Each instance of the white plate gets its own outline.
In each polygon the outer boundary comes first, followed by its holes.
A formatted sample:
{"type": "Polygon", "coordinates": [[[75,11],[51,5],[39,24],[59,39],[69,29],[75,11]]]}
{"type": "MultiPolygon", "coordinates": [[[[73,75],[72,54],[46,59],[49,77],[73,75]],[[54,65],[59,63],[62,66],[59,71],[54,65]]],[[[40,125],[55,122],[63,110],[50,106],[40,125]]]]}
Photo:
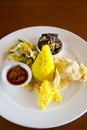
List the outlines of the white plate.
{"type": "MultiPolygon", "coordinates": [[[[50,128],[63,125],[68,123],[76,119],[86,112],[87,110],[87,83],[81,84],[73,84],[63,89],[62,88],[61,94],[63,99],[62,103],[53,103],[49,105],[45,111],[40,110],[36,101],[37,96],[34,92],[30,92],[29,90],[20,88],[14,89],[16,88],[10,88],[5,85],[2,81],[1,76],[0,79],[0,115],[10,121],[23,126],[37,128],[50,128]]],[[[83,40],[83,39],[76,35],[70,32],[63,29],[52,27],[41,26],[37,27],[31,27],[19,30],[8,35],[0,40],[0,74],[1,72],[3,67],[6,63],[6,59],[5,52],[12,44],[18,40],[16,39],[28,39],[32,42],[36,44],[38,40],[42,33],[57,33],[59,34],[59,38],[63,41],[64,45],[64,49],[61,55],[63,55],[69,58],[84,63],[87,67],[87,46],[86,41],[83,40]]]]}

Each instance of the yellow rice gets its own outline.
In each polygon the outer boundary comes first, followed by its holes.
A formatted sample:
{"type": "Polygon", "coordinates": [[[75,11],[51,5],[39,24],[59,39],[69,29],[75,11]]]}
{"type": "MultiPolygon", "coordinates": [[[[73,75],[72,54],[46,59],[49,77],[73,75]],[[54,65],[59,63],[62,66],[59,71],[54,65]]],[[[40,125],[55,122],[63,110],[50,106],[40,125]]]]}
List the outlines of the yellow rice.
{"type": "Polygon", "coordinates": [[[38,103],[41,109],[46,109],[46,108],[50,103],[55,102],[61,102],[62,100],[62,99],[58,90],[55,88],[54,87],[49,81],[45,80],[40,84],[42,85],[38,87],[38,84],[35,88],[35,90],[38,95],[38,103]]]}
{"type": "Polygon", "coordinates": [[[42,52],[41,50],[37,57],[33,64],[32,63],[32,68],[31,66],[33,74],[36,80],[42,81],[45,80],[52,80],[54,77],[54,73],[55,69],[54,60],[49,47],[48,45],[44,45],[42,48],[42,52]]]}

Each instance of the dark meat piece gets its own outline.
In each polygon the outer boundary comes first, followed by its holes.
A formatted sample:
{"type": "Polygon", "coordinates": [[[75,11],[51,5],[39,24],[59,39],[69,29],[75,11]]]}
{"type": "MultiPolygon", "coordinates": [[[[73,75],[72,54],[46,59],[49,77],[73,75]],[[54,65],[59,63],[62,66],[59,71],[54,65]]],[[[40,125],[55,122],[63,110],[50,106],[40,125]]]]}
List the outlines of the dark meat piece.
{"type": "Polygon", "coordinates": [[[42,37],[44,37],[44,35],[49,42],[51,40],[56,43],[57,41],[57,44],[59,40],[58,39],[58,34],[48,33],[46,34],[42,34],[42,37]]]}
{"type": "Polygon", "coordinates": [[[58,34],[48,33],[46,34],[42,34],[42,35],[39,40],[38,45],[39,49],[41,50],[43,45],[48,44],[50,48],[51,52],[53,55],[59,52],[62,48],[62,43],[58,38],[58,34]]]}

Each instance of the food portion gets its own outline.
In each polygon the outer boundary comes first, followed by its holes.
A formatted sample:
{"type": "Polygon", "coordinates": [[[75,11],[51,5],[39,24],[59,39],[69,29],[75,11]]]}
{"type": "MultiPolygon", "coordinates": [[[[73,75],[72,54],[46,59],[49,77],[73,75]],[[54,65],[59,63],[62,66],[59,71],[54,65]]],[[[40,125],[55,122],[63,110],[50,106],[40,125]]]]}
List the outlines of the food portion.
{"type": "Polygon", "coordinates": [[[28,78],[28,72],[22,67],[19,65],[15,65],[17,66],[14,66],[10,69],[9,70],[7,73],[7,79],[11,84],[15,85],[19,85],[24,83],[28,78]]]}
{"type": "Polygon", "coordinates": [[[62,99],[58,90],[59,89],[54,88],[54,87],[49,81],[45,80],[44,80],[39,87],[37,86],[36,85],[35,90],[38,95],[38,103],[41,109],[46,109],[47,105],[53,102],[61,102],[62,100],[62,99]]]}
{"type": "Polygon", "coordinates": [[[42,48],[42,52],[41,50],[37,57],[35,61],[34,62],[31,67],[32,69],[33,74],[35,79],[40,81],[49,80],[53,80],[54,76],[55,67],[54,62],[54,61],[53,57],[50,51],[50,49],[48,45],[44,45],[42,48]]]}
{"type": "Polygon", "coordinates": [[[32,73],[31,68],[24,63],[18,62],[11,62],[13,61],[9,62],[6,61],[7,65],[5,63],[3,70],[2,68],[2,72],[1,77],[3,82],[5,83],[6,87],[12,88],[10,87],[15,88],[19,88],[24,86],[30,82],[32,78],[32,73]]]}
{"type": "Polygon", "coordinates": [[[50,33],[46,33],[48,34],[42,34],[42,35],[39,40],[38,43],[38,47],[41,51],[42,47],[43,46],[46,44],[49,45],[51,52],[53,55],[58,53],[62,50],[63,46],[62,42],[58,39],[58,34],[50,33]]]}
{"type": "Polygon", "coordinates": [[[55,59],[55,64],[58,72],[57,71],[56,73],[56,79],[58,77],[59,80],[59,76],[60,74],[60,84],[59,85],[59,81],[55,79],[56,80],[55,85],[56,83],[58,87],[61,86],[61,87],[67,85],[67,83],[74,82],[78,81],[83,82],[87,81],[87,67],[86,67],[82,64],[78,64],[76,61],[68,59],[69,58],[64,57],[60,57],[55,59]],[[59,75],[58,74],[57,73],[59,73],[59,75]]]}
{"type": "MultiPolygon", "coordinates": [[[[25,40],[23,41],[19,41],[19,43],[18,43],[7,51],[8,57],[9,60],[13,60],[25,63],[26,64],[31,68],[32,72],[32,80],[23,87],[28,88],[32,91],[36,91],[35,92],[38,96],[38,97],[37,101],[39,106],[42,110],[47,108],[48,105],[53,102],[62,102],[62,97],[60,92],[60,88],[61,89],[71,83],[80,82],[86,82],[87,80],[87,68],[84,64],[80,64],[73,60],[71,60],[67,58],[64,56],[56,58],[55,59],[53,55],[57,53],[61,50],[63,46],[61,41],[58,38],[58,34],[49,33],[45,34],[42,34],[42,35],[39,40],[38,44],[38,48],[42,51],[38,52],[35,46],[30,42],[25,40]]],[[[9,71],[8,74],[8,79],[9,81],[13,80],[11,79],[12,77],[16,80],[22,79],[22,75],[25,77],[27,77],[23,74],[20,75],[21,70],[20,70],[19,66],[17,66],[17,70],[16,72],[15,68],[9,71]],[[15,79],[17,72],[18,70],[19,78],[17,79],[15,79]]]]}
{"type": "Polygon", "coordinates": [[[30,66],[31,66],[37,56],[38,53],[35,46],[29,41],[27,40],[21,41],[23,40],[19,40],[17,43],[7,50],[8,58],[10,60],[12,60],[22,62],[30,66]]]}

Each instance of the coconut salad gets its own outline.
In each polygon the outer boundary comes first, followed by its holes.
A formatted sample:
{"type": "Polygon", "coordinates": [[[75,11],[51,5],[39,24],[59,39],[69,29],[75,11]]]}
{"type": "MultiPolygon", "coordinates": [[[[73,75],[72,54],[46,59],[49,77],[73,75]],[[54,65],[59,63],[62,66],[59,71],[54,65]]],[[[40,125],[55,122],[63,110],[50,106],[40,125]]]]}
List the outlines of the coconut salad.
{"type": "MultiPolygon", "coordinates": [[[[77,61],[71,60],[64,56],[55,57],[52,55],[59,52],[61,52],[57,49],[62,50],[63,46],[61,41],[57,39],[57,35],[55,35],[50,33],[48,34],[43,34],[38,41],[39,47],[41,47],[39,52],[35,44],[28,40],[18,40],[18,42],[16,43],[14,43],[14,45],[7,49],[6,53],[8,62],[9,61],[14,61],[21,62],[25,64],[31,68],[32,74],[32,78],[30,82],[22,87],[26,89],[29,88],[30,92],[33,91],[37,94],[37,102],[41,110],[45,110],[49,104],[53,103],[51,102],[61,103],[62,101],[62,97],[60,91],[62,89],[72,83],[81,82],[83,83],[87,81],[87,68],[84,64],[80,63],[77,63],[77,61]]],[[[15,74],[14,72],[13,75],[15,74]]]]}

